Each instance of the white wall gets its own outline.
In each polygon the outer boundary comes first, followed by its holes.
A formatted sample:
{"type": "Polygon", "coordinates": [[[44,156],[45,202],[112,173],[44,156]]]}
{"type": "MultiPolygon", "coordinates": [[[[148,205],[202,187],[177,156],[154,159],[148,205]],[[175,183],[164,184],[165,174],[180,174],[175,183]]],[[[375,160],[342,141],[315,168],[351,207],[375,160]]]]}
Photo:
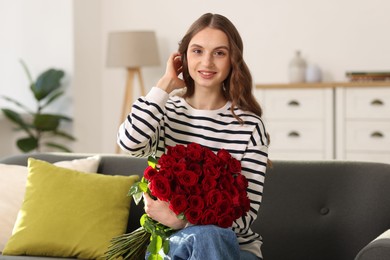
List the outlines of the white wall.
{"type": "MultiPolygon", "coordinates": [[[[73,30],[72,1],[66,0],[59,0],[55,1],[47,0],[0,0],[0,95],[6,95],[14,98],[26,105],[35,110],[36,103],[29,88],[29,83],[26,75],[19,61],[21,58],[25,61],[29,68],[33,78],[35,78],[46,69],[51,68],[63,69],[66,74],[64,82],[69,92],[72,89],[73,65],[73,30]]],[[[0,156],[18,153],[14,143],[16,136],[12,131],[11,125],[4,121],[2,114],[0,120],[1,125],[0,132],[1,147],[0,148],[0,156]]],[[[73,115],[72,107],[73,108],[72,100],[70,93],[59,101],[57,105],[51,112],[73,115]]],[[[15,107],[0,98],[0,107],[15,107]]]]}
{"type": "MultiPolygon", "coordinates": [[[[163,72],[165,61],[171,52],[177,49],[177,44],[191,23],[202,14],[206,12],[220,13],[230,18],[240,31],[245,44],[244,56],[251,69],[256,83],[279,82],[287,82],[287,66],[295,50],[300,49],[308,62],[318,64],[323,71],[325,81],[343,81],[347,70],[390,70],[390,36],[387,32],[390,21],[390,2],[386,0],[333,0],[323,1],[301,0],[248,0],[244,1],[230,0],[209,0],[205,1],[193,0],[143,0],[72,0],[0,0],[0,56],[0,93],[17,93],[16,88],[25,88],[24,75],[17,61],[20,55],[28,62],[34,74],[49,66],[55,65],[68,71],[72,96],[71,103],[75,120],[74,131],[79,140],[74,146],[77,152],[99,152],[110,153],[115,151],[115,142],[126,78],[125,69],[112,69],[105,66],[107,36],[110,31],[123,30],[155,30],[157,35],[162,66],[142,69],[148,89],[154,84],[163,72]]],[[[22,93],[27,99],[28,93],[22,93]]]]}

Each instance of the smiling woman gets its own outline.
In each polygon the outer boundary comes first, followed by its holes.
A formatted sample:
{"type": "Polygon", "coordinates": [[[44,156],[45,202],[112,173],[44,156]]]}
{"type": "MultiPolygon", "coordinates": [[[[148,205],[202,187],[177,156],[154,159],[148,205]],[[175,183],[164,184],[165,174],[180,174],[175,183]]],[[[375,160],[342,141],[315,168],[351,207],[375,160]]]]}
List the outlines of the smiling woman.
{"type": "MultiPolygon", "coordinates": [[[[195,143],[207,148],[216,153],[221,149],[228,151],[241,165],[241,173],[248,181],[247,194],[250,201],[249,212],[243,216],[235,219],[228,229],[210,225],[193,225],[185,220],[177,218],[165,201],[156,200],[144,195],[145,211],[151,219],[178,231],[169,237],[170,247],[168,254],[171,258],[190,259],[194,257],[198,259],[239,259],[241,255],[245,255],[245,259],[261,259],[261,236],[251,230],[250,226],[256,218],[260,206],[268,156],[268,139],[266,130],[261,118],[262,112],[252,93],[252,78],[248,68],[243,59],[243,43],[235,26],[223,15],[206,13],[193,23],[179,44],[178,52],[172,53],[168,59],[165,73],[147,95],[138,99],[133,105],[132,110],[120,127],[118,135],[118,143],[122,149],[138,157],[154,156],[160,159],[171,147],[195,143]],[[170,95],[172,91],[185,88],[184,95],[170,95]]],[[[224,185],[221,181],[215,185],[224,185]]],[[[185,161],[185,154],[181,159],[185,161]]]]}

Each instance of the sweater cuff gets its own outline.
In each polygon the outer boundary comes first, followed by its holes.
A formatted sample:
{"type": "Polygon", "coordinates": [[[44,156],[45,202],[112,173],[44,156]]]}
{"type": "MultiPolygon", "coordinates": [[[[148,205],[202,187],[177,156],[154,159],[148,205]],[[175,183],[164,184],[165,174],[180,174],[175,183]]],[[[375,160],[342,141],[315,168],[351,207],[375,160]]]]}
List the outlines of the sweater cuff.
{"type": "Polygon", "coordinates": [[[163,107],[166,103],[169,97],[169,94],[163,90],[157,87],[152,87],[152,88],[145,98],[148,100],[158,104],[162,106],[163,107]]]}

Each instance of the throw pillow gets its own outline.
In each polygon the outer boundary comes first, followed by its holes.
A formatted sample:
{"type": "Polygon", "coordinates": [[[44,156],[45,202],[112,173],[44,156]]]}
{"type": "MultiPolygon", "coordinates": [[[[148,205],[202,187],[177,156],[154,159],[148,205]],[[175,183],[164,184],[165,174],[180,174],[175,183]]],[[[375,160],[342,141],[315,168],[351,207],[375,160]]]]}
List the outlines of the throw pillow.
{"type": "Polygon", "coordinates": [[[126,196],[130,186],[137,180],[139,176],[115,176],[99,174],[89,174],[55,166],[46,162],[30,158],[28,162],[29,171],[24,201],[14,228],[13,234],[7,243],[3,251],[3,255],[25,255],[63,257],[75,257],[85,259],[95,259],[103,257],[108,248],[111,239],[125,232],[128,218],[131,197],[126,196]]]}
{"type": "MultiPolygon", "coordinates": [[[[2,164],[0,164],[0,252],[2,252],[6,243],[11,236],[12,232],[17,216],[19,209],[21,208],[25,192],[26,181],[28,172],[28,168],[25,166],[2,164]]],[[[96,155],[95,156],[67,161],[61,161],[54,163],[55,165],[80,171],[91,172],[96,172],[101,160],[100,156],[96,155]]]]}

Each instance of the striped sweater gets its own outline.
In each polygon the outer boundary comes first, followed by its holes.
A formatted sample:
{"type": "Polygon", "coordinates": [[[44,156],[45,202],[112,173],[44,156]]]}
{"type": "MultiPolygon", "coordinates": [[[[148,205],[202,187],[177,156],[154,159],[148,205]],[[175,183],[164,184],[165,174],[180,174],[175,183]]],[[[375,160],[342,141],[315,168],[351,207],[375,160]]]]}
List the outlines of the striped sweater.
{"type": "Polygon", "coordinates": [[[242,172],[249,181],[248,194],[251,203],[249,214],[235,221],[232,227],[236,233],[241,249],[250,251],[261,257],[260,247],[262,243],[260,235],[253,232],[250,227],[256,218],[261,203],[268,153],[268,146],[264,124],[260,118],[251,112],[243,111],[236,108],[235,113],[245,121],[242,125],[234,118],[230,110],[231,103],[227,102],[225,106],[216,110],[198,110],[193,108],[182,98],[178,96],[170,96],[161,89],[154,87],[145,97],[140,97],[133,105],[132,110],[119,129],[118,136],[118,143],[122,149],[137,157],[146,157],[155,153],[158,158],[165,152],[165,147],[179,144],[198,143],[215,151],[223,148],[230,152],[233,156],[241,162],[242,172]]]}

